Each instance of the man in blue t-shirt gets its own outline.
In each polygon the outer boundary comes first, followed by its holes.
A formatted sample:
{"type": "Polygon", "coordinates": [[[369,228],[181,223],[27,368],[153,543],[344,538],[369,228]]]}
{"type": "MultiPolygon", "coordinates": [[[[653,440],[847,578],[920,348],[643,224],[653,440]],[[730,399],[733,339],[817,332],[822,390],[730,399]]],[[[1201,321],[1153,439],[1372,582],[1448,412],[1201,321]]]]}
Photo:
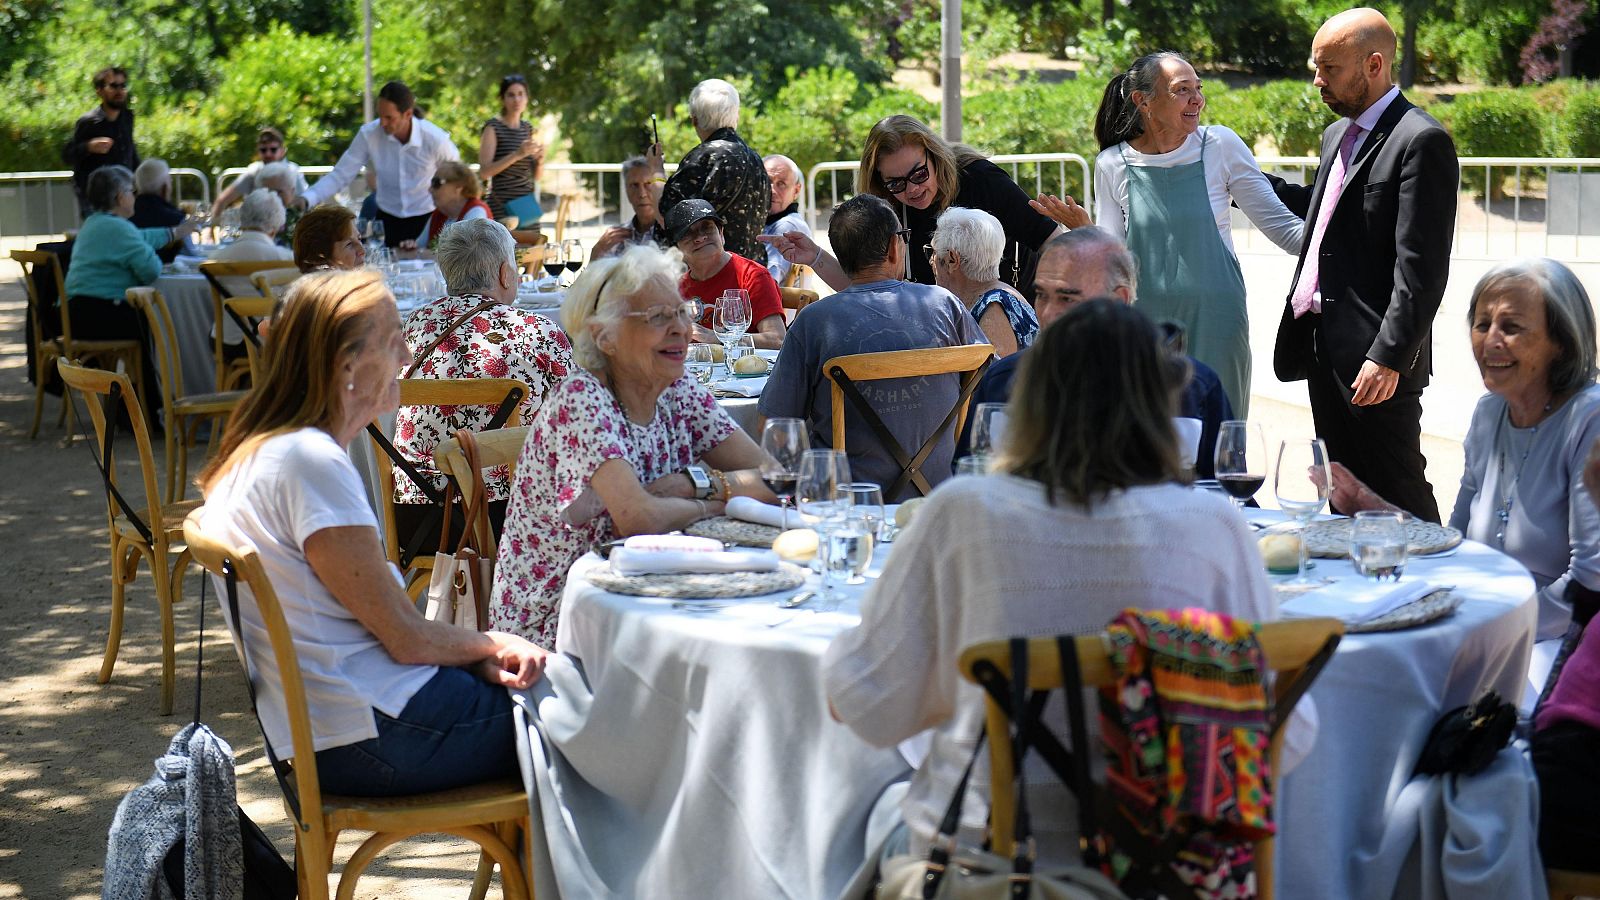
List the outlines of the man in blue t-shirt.
{"type": "MultiPolygon", "coordinates": [[[[790,328],[757,407],[764,417],[798,417],[808,420],[812,448],[831,447],[832,406],[829,383],[821,369],[824,362],[835,357],[860,353],[987,344],[985,336],[956,297],[942,288],[902,281],[908,247],[895,210],[880,197],[863,193],[838,206],[831,217],[828,237],[851,286],[801,309],[790,328]]],[[[960,393],[957,374],[869,381],[859,385],[864,397],[902,447],[912,453],[937,430],[960,393]]],[[[887,493],[901,469],[864,419],[850,411],[845,421],[852,480],[878,483],[887,493]]],[[[920,468],[933,485],[949,475],[954,449],[954,431],[944,437],[920,468]]],[[[910,485],[897,496],[884,496],[890,503],[918,494],[910,485]]]]}
{"type": "MultiPolygon", "coordinates": [[[[1037,265],[1035,310],[1042,329],[1057,320],[1077,301],[1108,297],[1135,304],[1137,289],[1137,264],[1121,240],[1110,232],[1095,226],[1084,226],[1056,236],[1043,246],[1037,265]]],[[[1216,372],[1189,356],[1193,374],[1180,399],[1178,416],[1201,420],[1202,428],[1195,466],[1196,477],[1213,478],[1215,445],[1220,423],[1234,415],[1216,372]]],[[[1026,350],[996,361],[985,374],[970,403],[969,419],[958,441],[957,457],[967,455],[970,444],[971,412],[981,402],[1008,402],[1012,385],[1026,350]]]]}

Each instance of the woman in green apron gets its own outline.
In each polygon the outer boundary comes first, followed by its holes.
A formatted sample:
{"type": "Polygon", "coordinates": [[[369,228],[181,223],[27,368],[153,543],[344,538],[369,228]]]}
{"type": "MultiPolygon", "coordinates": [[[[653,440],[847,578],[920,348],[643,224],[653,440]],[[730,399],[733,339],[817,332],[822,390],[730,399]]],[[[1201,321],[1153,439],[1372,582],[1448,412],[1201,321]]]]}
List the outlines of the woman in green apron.
{"type": "Polygon", "coordinates": [[[1199,76],[1180,54],[1165,52],[1145,56],[1108,84],[1096,120],[1096,136],[1102,150],[1095,162],[1096,223],[1125,239],[1139,264],[1138,307],[1153,319],[1174,321],[1187,331],[1187,353],[1216,371],[1238,416],[1247,416],[1250,391],[1251,358],[1245,287],[1231,240],[1231,204],[1236,202],[1256,226],[1287,254],[1298,255],[1305,224],[1278,200],[1245,143],[1227,127],[1198,125],[1205,101],[1199,76]]]}

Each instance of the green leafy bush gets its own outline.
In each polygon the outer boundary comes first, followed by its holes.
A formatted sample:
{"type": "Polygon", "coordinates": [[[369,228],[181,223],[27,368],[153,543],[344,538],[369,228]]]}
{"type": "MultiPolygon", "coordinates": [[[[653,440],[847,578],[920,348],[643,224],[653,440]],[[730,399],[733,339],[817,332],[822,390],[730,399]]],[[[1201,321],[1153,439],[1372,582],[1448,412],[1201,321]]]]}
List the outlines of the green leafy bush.
{"type": "MultiPolygon", "coordinates": [[[[1429,109],[1452,134],[1458,157],[1495,157],[1540,156],[1546,153],[1545,141],[1547,118],[1530,91],[1495,89],[1459,95],[1451,102],[1439,104],[1429,109]]],[[[1504,196],[1504,183],[1510,173],[1502,167],[1494,170],[1492,182],[1486,185],[1483,169],[1467,168],[1462,174],[1463,186],[1476,193],[1498,199],[1504,196]]]]}
{"type": "Polygon", "coordinates": [[[1571,92],[1563,109],[1559,112],[1557,133],[1561,152],[1568,156],[1588,158],[1600,157],[1600,87],[1588,87],[1571,92]]]}

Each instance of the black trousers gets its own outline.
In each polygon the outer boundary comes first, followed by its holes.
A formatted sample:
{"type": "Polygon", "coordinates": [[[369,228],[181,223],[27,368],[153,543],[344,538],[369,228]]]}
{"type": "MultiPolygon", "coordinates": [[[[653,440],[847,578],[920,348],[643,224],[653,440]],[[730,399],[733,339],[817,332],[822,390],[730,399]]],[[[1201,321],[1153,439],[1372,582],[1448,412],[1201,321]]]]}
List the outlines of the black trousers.
{"type": "Polygon", "coordinates": [[[419,239],[431,216],[433,211],[416,216],[402,217],[393,215],[379,208],[378,215],[384,226],[386,247],[395,248],[403,241],[419,239]]]}
{"type": "Polygon", "coordinates": [[[1383,498],[1422,519],[1440,522],[1439,507],[1425,473],[1426,460],[1420,448],[1421,391],[1398,391],[1389,400],[1374,406],[1352,406],[1353,390],[1326,367],[1314,364],[1308,376],[1308,390],[1317,436],[1325,440],[1331,460],[1341,463],[1383,498]]]}
{"type": "Polygon", "coordinates": [[[145,393],[141,400],[150,423],[159,423],[158,413],[163,406],[161,385],[155,368],[152,344],[145,318],[136,308],[126,302],[118,303],[108,299],[74,295],[69,302],[74,340],[113,340],[136,339],[141,342],[142,371],[145,393]]]}
{"type": "Polygon", "coordinates": [[[1563,720],[1535,733],[1531,742],[1531,759],[1538,779],[1540,795],[1540,849],[1546,867],[1600,872],[1600,817],[1596,813],[1600,806],[1600,732],[1578,723],[1563,720]]]}

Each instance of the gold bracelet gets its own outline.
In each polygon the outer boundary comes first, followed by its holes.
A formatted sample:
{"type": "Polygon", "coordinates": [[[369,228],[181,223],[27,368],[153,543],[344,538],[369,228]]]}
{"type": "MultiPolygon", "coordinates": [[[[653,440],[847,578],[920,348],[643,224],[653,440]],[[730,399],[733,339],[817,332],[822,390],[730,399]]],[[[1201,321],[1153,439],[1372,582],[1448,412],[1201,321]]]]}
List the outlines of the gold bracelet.
{"type": "Polygon", "coordinates": [[[710,471],[711,476],[719,482],[722,488],[722,494],[720,499],[723,503],[731,498],[731,485],[729,480],[724,472],[713,468],[710,471]]]}

